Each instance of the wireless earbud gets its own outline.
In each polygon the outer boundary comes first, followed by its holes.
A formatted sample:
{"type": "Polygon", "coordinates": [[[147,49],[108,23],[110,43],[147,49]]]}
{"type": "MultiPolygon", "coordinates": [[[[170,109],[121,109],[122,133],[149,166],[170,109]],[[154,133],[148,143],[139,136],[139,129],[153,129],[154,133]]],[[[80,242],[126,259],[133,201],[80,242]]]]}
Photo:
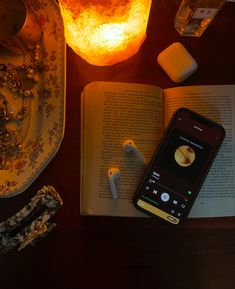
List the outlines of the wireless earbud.
{"type": "Polygon", "coordinates": [[[110,187],[112,194],[113,199],[117,199],[118,197],[116,188],[115,184],[115,180],[120,176],[120,170],[117,168],[110,168],[108,171],[108,175],[110,187]]]}
{"type": "Polygon", "coordinates": [[[138,149],[133,140],[130,139],[126,140],[123,144],[123,146],[124,152],[128,153],[131,152],[135,153],[135,155],[139,158],[140,158],[143,163],[143,164],[147,164],[146,163],[145,159],[141,153],[138,149]]]}

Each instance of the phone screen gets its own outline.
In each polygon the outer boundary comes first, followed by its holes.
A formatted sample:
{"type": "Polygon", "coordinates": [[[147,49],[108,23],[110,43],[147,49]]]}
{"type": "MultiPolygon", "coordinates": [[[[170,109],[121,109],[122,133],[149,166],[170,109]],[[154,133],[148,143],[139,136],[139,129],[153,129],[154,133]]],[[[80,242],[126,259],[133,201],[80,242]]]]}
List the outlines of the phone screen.
{"type": "Polygon", "coordinates": [[[224,137],[224,129],[219,125],[187,109],[181,109],[176,112],[169,125],[166,133],[146,173],[134,198],[134,203],[138,209],[150,214],[161,218],[168,222],[176,225],[182,222],[187,216],[202,184],[205,177],[222,142],[224,137]]]}

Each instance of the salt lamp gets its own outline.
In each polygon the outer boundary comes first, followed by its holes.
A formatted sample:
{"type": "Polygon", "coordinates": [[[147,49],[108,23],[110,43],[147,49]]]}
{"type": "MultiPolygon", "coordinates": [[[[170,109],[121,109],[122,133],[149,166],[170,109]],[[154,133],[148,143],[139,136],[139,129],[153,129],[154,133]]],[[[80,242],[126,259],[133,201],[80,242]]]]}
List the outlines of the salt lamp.
{"type": "Polygon", "coordinates": [[[93,65],[104,66],[112,65],[127,59],[137,52],[145,39],[146,35],[146,31],[151,4],[151,0],[60,0],[59,3],[65,29],[65,36],[67,44],[79,55],[88,62],[93,65]]]}

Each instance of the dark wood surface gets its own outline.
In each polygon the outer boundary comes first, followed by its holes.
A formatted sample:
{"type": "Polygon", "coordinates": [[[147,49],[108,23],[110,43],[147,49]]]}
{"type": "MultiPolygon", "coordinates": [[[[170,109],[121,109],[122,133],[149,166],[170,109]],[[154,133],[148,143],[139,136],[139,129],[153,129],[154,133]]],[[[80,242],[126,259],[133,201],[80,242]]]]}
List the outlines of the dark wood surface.
{"type": "Polygon", "coordinates": [[[150,219],[98,217],[81,217],[79,213],[80,111],[80,93],[87,83],[96,80],[133,82],[159,85],[164,88],[175,86],[156,63],[156,58],[159,52],[175,41],[181,41],[195,58],[199,66],[198,71],[181,85],[222,84],[235,84],[235,3],[227,3],[201,38],[180,38],[173,26],[173,20],[177,8],[176,1],[168,0],[153,1],[148,28],[148,36],[139,53],[127,61],[111,67],[95,67],[88,64],[78,56],[69,48],[67,48],[67,75],[66,126],[64,139],[58,153],[32,185],[22,194],[10,199],[0,199],[0,220],[3,220],[22,208],[43,185],[53,185],[59,192],[64,202],[64,206],[53,219],[59,225],[50,235],[34,247],[30,247],[20,252],[13,252],[0,257],[0,288],[90,288],[123,288],[198,289],[235,289],[235,218],[189,219],[183,228],[175,230],[150,219]]]}

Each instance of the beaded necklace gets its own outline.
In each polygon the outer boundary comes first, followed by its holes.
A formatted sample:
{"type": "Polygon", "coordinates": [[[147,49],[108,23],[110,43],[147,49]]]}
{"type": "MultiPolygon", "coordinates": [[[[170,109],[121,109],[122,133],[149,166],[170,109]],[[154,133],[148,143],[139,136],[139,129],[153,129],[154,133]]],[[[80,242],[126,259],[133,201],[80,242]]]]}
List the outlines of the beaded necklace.
{"type": "Polygon", "coordinates": [[[40,60],[40,46],[38,43],[31,52],[33,55],[31,63],[28,65],[24,64],[23,66],[11,64],[0,64],[0,165],[0,170],[5,170],[10,168],[10,163],[15,160],[20,156],[21,149],[22,147],[19,135],[21,131],[21,124],[25,116],[24,108],[20,111],[16,112],[10,107],[5,94],[1,90],[1,88],[4,88],[15,97],[20,97],[23,99],[29,99],[34,98],[33,89],[35,85],[38,81],[43,70],[43,66],[40,60]]]}

